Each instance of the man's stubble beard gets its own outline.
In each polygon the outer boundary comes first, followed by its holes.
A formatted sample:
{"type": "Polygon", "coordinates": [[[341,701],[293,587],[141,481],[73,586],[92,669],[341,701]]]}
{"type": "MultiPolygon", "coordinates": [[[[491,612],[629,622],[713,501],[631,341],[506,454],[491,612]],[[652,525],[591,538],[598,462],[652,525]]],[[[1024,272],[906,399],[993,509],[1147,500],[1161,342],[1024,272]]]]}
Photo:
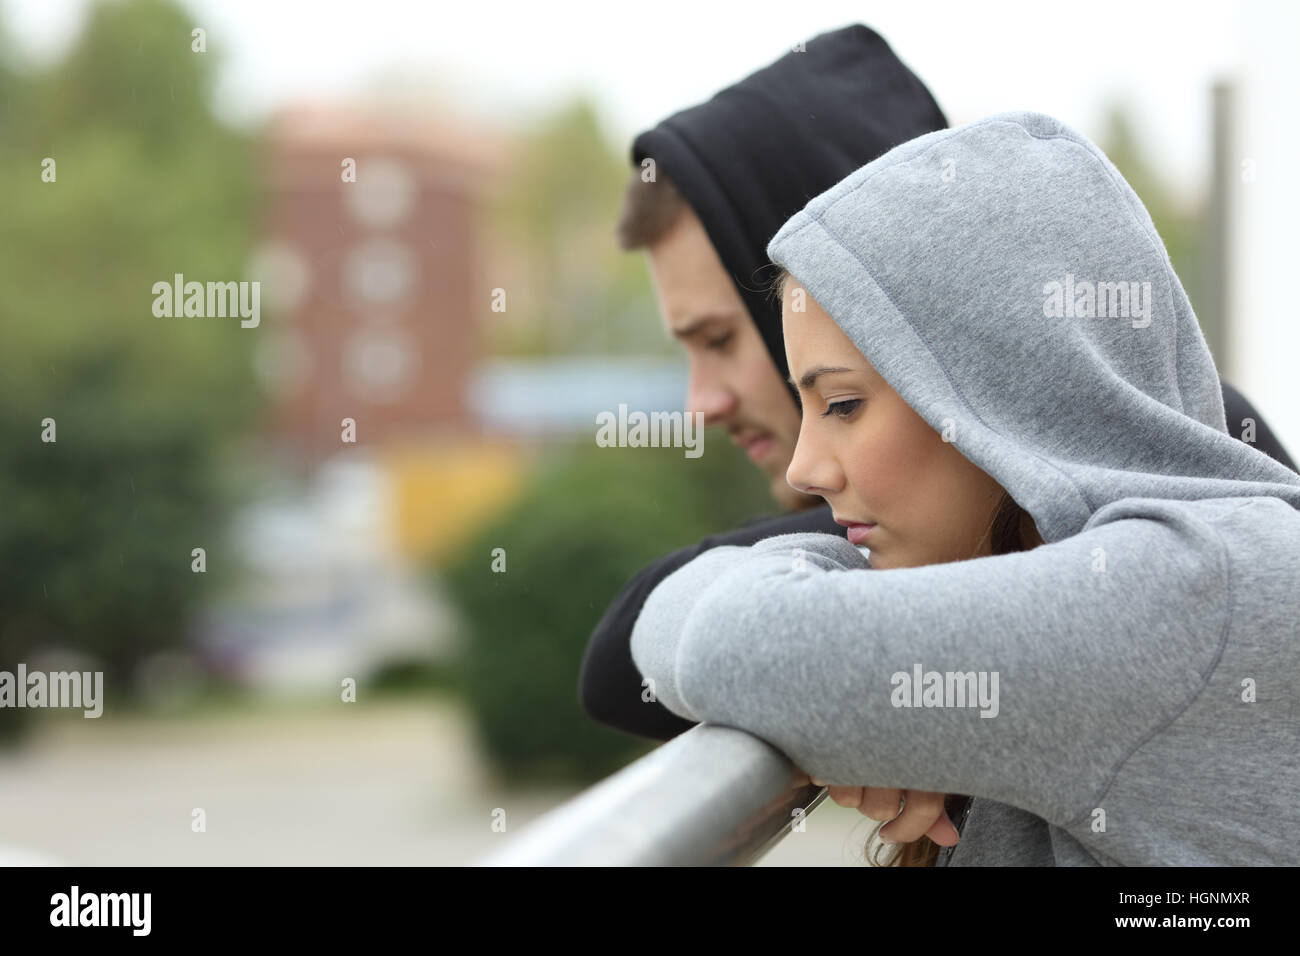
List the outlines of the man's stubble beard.
{"type": "Polygon", "coordinates": [[[771,477],[770,488],[771,495],[781,508],[786,511],[795,512],[818,507],[825,504],[824,499],[819,496],[812,496],[803,494],[790,487],[783,474],[776,477],[771,477]]]}

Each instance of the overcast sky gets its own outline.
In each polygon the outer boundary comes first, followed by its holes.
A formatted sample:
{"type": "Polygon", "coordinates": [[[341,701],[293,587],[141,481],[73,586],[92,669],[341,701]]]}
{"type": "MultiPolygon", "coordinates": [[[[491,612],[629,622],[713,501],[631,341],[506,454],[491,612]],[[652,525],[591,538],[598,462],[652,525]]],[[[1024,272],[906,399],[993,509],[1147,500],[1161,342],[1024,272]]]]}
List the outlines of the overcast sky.
{"type": "MultiPolygon", "coordinates": [[[[954,125],[1000,110],[1026,108],[1052,113],[1091,136],[1100,136],[1099,118],[1107,98],[1119,95],[1134,111],[1144,141],[1172,183],[1183,189],[1198,186],[1206,168],[1209,83],[1234,70],[1240,47],[1238,17],[1269,18],[1269,5],[1218,1],[1178,2],[1094,1],[1087,4],[1028,2],[842,2],[838,0],[727,3],[674,0],[647,2],[418,2],[414,0],[184,0],[184,6],[208,32],[208,46],[227,55],[221,98],[223,112],[241,122],[252,122],[277,105],[301,97],[341,97],[370,88],[384,77],[407,77],[434,87],[457,109],[507,126],[580,90],[592,95],[620,147],[638,130],[774,59],[798,40],[856,21],[876,28],[930,87],[954,125]]],[[[83,17],[88,0],[0,0],[10,31],[39,56],[50,56],[67,43],[83,17]]]]}

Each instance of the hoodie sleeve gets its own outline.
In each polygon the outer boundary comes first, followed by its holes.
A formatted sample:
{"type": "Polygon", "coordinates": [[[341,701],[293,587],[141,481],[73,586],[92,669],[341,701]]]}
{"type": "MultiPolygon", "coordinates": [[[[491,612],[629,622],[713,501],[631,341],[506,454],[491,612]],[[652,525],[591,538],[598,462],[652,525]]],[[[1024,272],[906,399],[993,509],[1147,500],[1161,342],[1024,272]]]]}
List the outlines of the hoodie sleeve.
{"type": "Polygon", "coordinates": [[[649,597],[632,635],[632,654],[643,674],[660,684],[660,702],[685,718],[747,730],[779,748],[804,771],[834,784],[888,786],[981,796],[1019,807],[1063,827],[1080,821],[1102,798],[1130,755],[1168,727],[1205,685],[1221,653],[1229,618],[1226,553],[1214,529],[1173,509],[1140,518],[1113,505],[1102,508],[1082,533],[1031,551],[911,569],[866,571],[862,553],[843,538],[825,534],[790,534],[742,547],[717,548],[669,576],[649,597]],[[972,693],[963,707],[947,675],[969,675],[972,693]],[[937,696],[925,675],[917,692],[904,683],[919,672],[942,680],[937,696]]]}
{"type": "Polygon", "coordinates": [[[629,651],[632,629],[647,597],[665,578],[689,561],[714,548],[729,545],[750,545],[764,538],[784,534],[815,531],[826,532],[837,530],[829,507],[824,505],[785,515],[755,518],[739,527],[701,539],[698,543],[671,553],[646,566],[631,579],[610,604],[590,636],[580,666],[578,694],[581,707],[590,719],[625,733],[665,742],[696,725],[656,702],[644,699],[642,681],[629,651]]]}

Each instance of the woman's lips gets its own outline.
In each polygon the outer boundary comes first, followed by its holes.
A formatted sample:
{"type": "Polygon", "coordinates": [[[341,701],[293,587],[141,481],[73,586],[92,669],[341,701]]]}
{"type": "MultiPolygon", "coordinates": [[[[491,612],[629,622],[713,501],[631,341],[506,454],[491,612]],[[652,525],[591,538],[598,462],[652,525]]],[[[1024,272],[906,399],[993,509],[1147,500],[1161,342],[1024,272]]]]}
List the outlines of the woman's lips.
{"type": "Polygon", "coordinates": [[[873,522],[872,524],[852,524],[847,527],[846,537],[849,542],[854,545],[859,545],[870,536],[876,526],[873,522]]]}

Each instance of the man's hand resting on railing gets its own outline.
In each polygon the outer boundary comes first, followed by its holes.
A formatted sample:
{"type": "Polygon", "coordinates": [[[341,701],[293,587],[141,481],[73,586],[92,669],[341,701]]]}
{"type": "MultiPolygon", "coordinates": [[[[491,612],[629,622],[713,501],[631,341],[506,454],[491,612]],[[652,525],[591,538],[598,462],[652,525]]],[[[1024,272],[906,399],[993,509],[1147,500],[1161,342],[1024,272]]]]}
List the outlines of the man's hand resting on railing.
{"type": "MultiPolygon", "coordinates": [[[[910,843],[926,835],[939,846],[953,846],[959,841],[957,830],[946,814],[944,806],[945,794],[936,792],[860,786],[828,786],[828,794],[833,801],[842,806],[857,809],[864,815],[874,820],[889,821],[877,834],[882,841],[888,843],[910,843]],[[906,801],[900,813],[899,806],[905,795],[906,801]]],[[[808,777],[813,785],[827,786],[822,780],[808,777]]]]}

